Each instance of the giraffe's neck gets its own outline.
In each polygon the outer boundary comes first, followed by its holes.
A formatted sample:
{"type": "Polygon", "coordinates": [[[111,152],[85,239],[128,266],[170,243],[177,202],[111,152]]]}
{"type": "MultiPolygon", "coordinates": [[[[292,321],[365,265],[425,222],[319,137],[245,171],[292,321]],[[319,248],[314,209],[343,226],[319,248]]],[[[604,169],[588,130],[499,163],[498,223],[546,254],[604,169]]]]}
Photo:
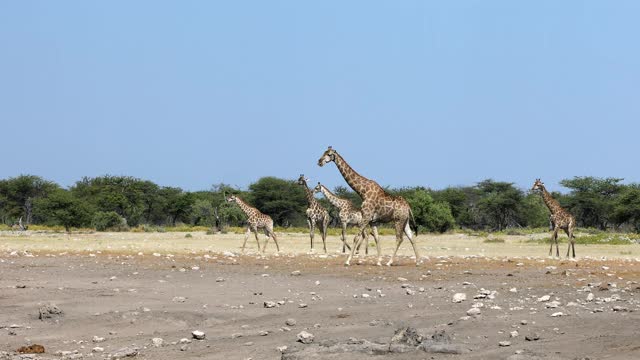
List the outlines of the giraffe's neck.
{"type": "Polygon", "coordinates": [[[236,197],[236,202],[240,208],[246,215],[250,217],[250,216],[254,215],[255,211],[255,209],[246,203],[242,200],[240,198],[236,197]]]}
{"type": "Polygon", "coordinates": [[[315,199],[313,191],[309,189],[306,183],[306,181],[303,186],[304,186],[305,191],[307,200],[309,204],[309,207],[311,207],[316,204],[317,200],[315,199]]]}
{"type": "Polygon", "coordinates": [[[339,197],[334,194],[327,188],[323,185],[320,186],[321,191],[331,204],[339,208],[341,208],[344,204],[344,199],[339,198],[339,197]]]}
{"type": "Polygon", "coordinates": [[[370,189],[375,188],[379,188],[380,191],[383,191],[379,185],[373,181],[364,177],[359,174],[337,153],[335,153],[334,161],[337,167],[345,180],[353,190],[361,196],[365,200],[367,193],[367,186],[370,189]],[[373,187],[370,185],[373,184],[373,187]]]}
{"type": "Polygon", "coordinates": [[[558,212],[561,208],[559,204],[543,186],[542,191],[542,197],[545,204],[548,207],[552,214],[554,214],[558,212]]]}

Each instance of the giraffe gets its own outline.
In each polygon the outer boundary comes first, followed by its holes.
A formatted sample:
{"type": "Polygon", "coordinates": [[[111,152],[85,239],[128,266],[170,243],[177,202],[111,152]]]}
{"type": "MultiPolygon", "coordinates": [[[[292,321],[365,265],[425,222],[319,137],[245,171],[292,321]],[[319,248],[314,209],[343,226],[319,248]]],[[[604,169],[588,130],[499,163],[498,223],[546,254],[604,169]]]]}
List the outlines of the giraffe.
{"type": "MultiPolygon", "coordinates": [[[[359,224],[359,230],[356,235],[350,254],[345,262],[345,266],[349,266],[355,251],[362,240],[362,236],[367,226],[385,222],[393,222],[395,226],[396,238],[395,250],[386,265],[390,267],[403,240],[403,235],[407,236],[414,250],[417,267],[421,262],[419,253],[411,231],[410,222],[413,218],[410,206],[404,198],[387,194],[379,184],[359,174],[333,149],[330,145],[317,162],[320,167],[327,163],[334,162],[345,180],[355,192],[359,194],[363,201],[361,209],[362,219],[359,224]]],[[[380,242],[376,241],[378,257],[377,265],[381,264],[380,242]]]]}
{"type": "Polygon", "coordinates": [[[323,243],[324,252],[327,253],[326,244],[327,229],[330,219],[328,211],[320,205],[314,196],[314,192],[310,190],[307,184],[308,179],[301,174],[298,180],[298,184],[304,187],[307,200],[309,204],[306,211],[307,221],[310,231],[311,251],[314,252],[314,245],[315,225],[319,226],[323,243]]]}
{"type": "Polygon", "coordinates": [[[12,225],[11,228],[12,231],[25,231],[27,230],[27,226],[24,226],[22,222],[22,217],[20,217],[18,223],[12,225]]]}
{"type": "MultiPolygon", "coordinates": [[[[343,243],[343,254],[346,246],[351,251],[351,247],[346,242],[346,231],[349,224],[359,225],[362,219],[362,212],[354,206],[349,200],[341,198],[332,193],[327,187],[326,187],[319,182],[314,189],[314,193],[322,192],[322,193],[328,200],[331,204],[338,208],[339,212],[339,217],[342,229],[341,235],[341,239],[343,243]]],[[[372,234],[376,242],[378,241],[378,234],[376,226],[372,226],[372,234]]],[[[367,234],[362,235],[365,239],[365,254],[368,254],[367,234]]]]}
{"type": "Polygon", "coordinates": [[[546,189],[543,182],[540,179],[536,179],[531,190],[540,193],[544,202],[550,211],[550,223],[553,230],[554,231],[551,240],[551,245],[549,253],[550,257],[552,254],[553,244],[555,241],[556,249],[556,256],[559,257],[558,240],[557,241],[558,233],[560,229],[564,230],[568,237],[569,241],[566,257],[569,257],[570,250],[572,250],[572,255],[575,259],[575,240],[574,231],[576,223],[574,217],[569,212],[562,208],[546,189]]]}
{"type": "Polygon", "coordinates": [[[235,202],[248,217],[247,222],[248,224],[242,247],[242,252],[244,252],[246,243],[251,231],[254,232],[258,247],[259,252],[260,250],[260,246],[258,236],[258,229],[264,229],[266,235],[267,235],[262,252],[265,252],[269,238],[272,237],[276,245],[278,253],[280,251],[276,236],[273,230],[273,221],[271,217],[261,212],[256,208],[251,206],[235,195],[231,195],[225,200],[228,202],[235,202]]]}

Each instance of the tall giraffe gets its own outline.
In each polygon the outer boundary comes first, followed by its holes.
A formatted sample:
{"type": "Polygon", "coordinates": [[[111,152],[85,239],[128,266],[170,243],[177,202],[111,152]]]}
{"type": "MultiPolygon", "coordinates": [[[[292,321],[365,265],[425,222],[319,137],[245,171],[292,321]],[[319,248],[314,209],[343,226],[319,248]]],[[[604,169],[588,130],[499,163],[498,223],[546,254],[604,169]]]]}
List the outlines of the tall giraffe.
{"type": "MultiPolygon", "coordinates": [[[[393,222],[395,226],[396,238],[396,246],[391,258],[386,264],[390,267],[406,234],[414,250],[417,266],[421,263],[417,247],[409,224],[413,217],[410,206],[405,199],[399,196],[392,196],[386,193],[379,184],[358,174],[330,145],[317,162],[320,167],[327,163],[334,162],[345,180],[355,192],[359,194],[363,201],[361,209],[362,217],[352,248],[345,265],[349,266],[355,251],[362,240],[364,232],[367,226],[385,222],[393,222]]],[[[380,242],[376,241],[378,256],[377,265],[381,264],[380,242]]]]}
{"type": "Polygon", "coordinates": [[[574,217],[569,212],[562,208],[546,189],[543,182],[539,179],[536,179],[531,190],[540,193],[544,202],[550,211],[550,222],[554,232],[551,239],[551,245],[549,253],[550,257],[552,254],[553,244],[555,241],[556,247],[556,256],[559,257],[558,241],[557,239],[559,230],[561,229],[565,231],[569,239],[569,243],[566,256],[569,257],[570,250],[572,250],[572,255],[575,259],[575,240],[574,231],[576,223],[574,217]]]}
{"type": "Polygon", "coordinates": [[[319,226],[323,243],[324,252],[327,253],[326,244],[327,229],[330,219],[328,211],[323,207],[320,204],[314,196],[314,192],[310,190],[307,184],[308,179],[301,174],[298,180],[298,184],[304,187],[308,203],[308,207],[306,211],[307,221],[310,231],[311,251],[314,252],[314,245],[315,225],[319,226]]]}
{"type": "MultiPolygon", "coordinates": [[[[343,254],[346,246],[351,251],[351,247],[346,242],[346,232],[348,225],[352,224],[355,225],[359,225],[362,220],[362,212],[354,206],[351,201],[339,197],[334,194],[326,187],[319,182],[314,189],[314,193],[322,192],[323,195],[327,198],[329,202],[339,210],[339,217],[342,229],[341,238],[343,245],[343,254]]],[[[378,234],[376,226],[372,226],[372,234],[376,242],[378,241],[378,234]]],[[[365,253],[368,254],[367,234],[362,234],[365,240],[365,253]]]]}
{"type": "Polygon", "coordinates": [[[276,236],[273,230],[273,221],[271,217],[261,212],[256,208],[251,206],[235,195],[230,195],[226,200],[229,202],[235,202],[248,217],[247,222],[248,224],[242,247],[242,251],[244,252],[246,243],[251,231],[253,231],[257,242],[258,249],[260,252],[260,246],[258,236],[258,229],[264,229],[266,235],[267,235],[262,252],[265,252],[269,237],[272,237],[276,245],[278,253],[280,251],[276,236]]]}

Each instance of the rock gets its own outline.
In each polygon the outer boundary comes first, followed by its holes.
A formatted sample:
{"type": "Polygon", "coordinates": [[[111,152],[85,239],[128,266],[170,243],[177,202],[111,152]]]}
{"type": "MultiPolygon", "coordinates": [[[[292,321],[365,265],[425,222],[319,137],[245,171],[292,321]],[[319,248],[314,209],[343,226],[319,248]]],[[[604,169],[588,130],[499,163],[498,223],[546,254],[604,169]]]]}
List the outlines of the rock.
{"type": "Polygon", "coordinates": [[[500,341],[499,344],[500,347],[507,347],[511,345],[511,342],[509,341],[500,341]]]}
{"type": "Polygon", "coordinates": [[[204,332],[197,330],[193,331],[192,332],[192,337],[197,340],[204,340],[206,336],[206,335],[204,332]]]}
{"type": "Polygon", "coordinates": [[[153,338],[152,341],[154,347],[162,347],[164,344],[164,340],[161,338],[153,338]]]}
{"type": "Polygon", "coordinates": [[[301,275],[301,271],[297,270],[296,270],[292,272],[291,271],[291,276],[299,276],[301,275]]]}
{"type": "Polygon", "coordinates": [[[615,312],[627,312],[629,311],[628,308],[620,306],[615,306],[611,309],[615,312]]]}
{"type": "Polygon", "coordinates": [[[459,303],[466,300],[467,299],[467,295],[464,293],[456,293],[453,297],[452,302],[457,303],[459,303]]]}
{"type": "Polygon", "coordinates": [[[285,323],[288,326],[295,326],[297,322],[295,319],[291,318],[290,318],[286,320],[285,323]]]}
{"type": "Polygon", "coordinates": [[[550,300],[550,296],[549,295],[545,295],[537,299],[538,302],[546,302],[550,300]]]}
{"type": "Polygon", "coordinates": [[[409,327],[403,327],[405,328],[400,328],[395,331],[394,335],[391,339],[390,344],[404,344],[409,345],[414,347],[420,344],[423,340],[423,336],[418,333],[415,328],[409,327]]]}
{"type": "Polygon", "coordinates": [[[104,337],[100,337],[96,335],[97,336],[93,336],[92,340],[94,343],[98,343],[106,341],[104,337]]]}
{"type": "Polygon", "coordinates": [[[45,353],[45,348],[41,345],[37,344],[33,344],[28,346],[23,346],[15,350],[19,353],[24,354],[34,354],[45,353]]]}
{"type": "Polygon", "coordinates": [[[476,316],[481,314],[481,312],[480,308],[474,307],[470,309],[465,313],[469,316],[476,316]]]}
{"type": "Polygon", "coordinates": [[[297,306],[300,308],[306,308],[309,306],[305,303],[301,303],[297,306]]]}
{"type": "Polygon", "coordinates": [[[517,337],[519,336],[519,332],[517,331],[514,331],[510,332],[510,337],[512,338],[517,337]]]}
{"type": "Polygon", "coordinates": [[[303,331],[297,334],[297,341],[302,343],[305,344],[311,344],[314,340],[314,335],[308,332],[304,331],[303,331]]]}
{"type": "Polygon", "coordinates": [[[192,342],[190,339],[186,338],[181,338],[179,341],[180,344],[188,344],[192,342]]]}
{"type": "Polygon", "coordinates": [[[287,346],[280,346],[275,349],[281,353],[284,353],[288,348],[287,346]]]}
{"type": "Polygon", "coordinates": [[[54,304],[48,304],[41,306],[39,309],[39,319],[41,320],[48,319],[56,317],[61,316],[63,315],[63,311],[54,304]]]}
{"type": "Polygon", "coordinates": [[[264,305],[263,303],[264,308],[273,308],[277,306],[276,302],[270,301],[264,301],[264,305]]]}
{"type": "Polygon", "coordinates": [[[119,350],[112,354],[111,359],[119,359],[129,357],[134,357],[138,355],[138,350],[139,349],[126,347],[119,350]]]}
{"type": "Polygon", "coordinates": [[[515,288],[511,288],[509,291],[512,293],[517,293],[517,291],[518,293],[517,288],[513,287],[515,288]]]}
{"type": "Polygon", "coordinates": [[[104,352],[104,348],[100,347],[94,347],[93,349],[92,347],[92,352],[97,353],[99,353],[104,352]]]}
{"type": "Polygon", "coordinates": [[[561,303],[557,301],[553,300],[555,301],[547,302],[545,305],[546,308],[557,308],[561,303]]]}
{"type": "Polygon", "coordinates": [[[226,280],[222,277],[218,277],[217,279],[216,277],[216,282],[223,282],[226,280]]]}
{"type": "Polygon", "coordinates": [[[525,340],[528,341],[536,341],[540,339],[540,335],[539,334],[534,332],[534,333],[529,334],[525,336],[525,340]]]}
{"type": "Polygon", "coordinates": [[[407,288],[406,291],[406,295],[415,295],[415,291],[409,288],[407,288]]]}
{"type": "Polygon", "coordinates": [[[561,312],[557,312],[552,314],[551,313],[551,317],[560,317],[565,315],[561,312]]]}
{"type": "Polygon", "coordinates": [[[174,302],[184,303],[186,300],[186,298],[181,296],[176,296],[178,297],[175,297],[171,300],[174,302]]]}
{"type": "Polygon", "coordinates": [[[401,282],[406,282],[407,280],[407,279],[402,277],[398,277],[397,280],[401,282]]]}
{"type": "Polygon", "coordinates": [[[592,293],[589,293],[587,296],[586,301],[589,302],[593,301],[595,297],[596,296],[592,293]]]}
{"type": "Polygon", "coordinates": [[[527,325],[528,323],[528,321],[526,320],[521,320],[521,325],[527,325]]]}
{"type": "Polygon", "coordinates": [[[265,336],[269,335],[269,331],[260,331],[259,334],[259,336],[265,336]]]}

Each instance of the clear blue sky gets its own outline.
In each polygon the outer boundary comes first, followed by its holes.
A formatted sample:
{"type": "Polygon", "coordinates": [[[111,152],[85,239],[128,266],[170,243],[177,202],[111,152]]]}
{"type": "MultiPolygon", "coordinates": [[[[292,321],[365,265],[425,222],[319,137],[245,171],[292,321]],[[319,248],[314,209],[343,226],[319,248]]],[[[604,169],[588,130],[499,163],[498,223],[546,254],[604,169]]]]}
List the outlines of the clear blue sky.
{"type": "Polygon", "coordinates": [[[316,161],[329,144],[338,150],[361,174],[392,187],[421,185],[438,189],[451,185],[471,185],[486,178],[513,182],[526,189],[539,176],[555,191],[560,179],[576,176],[623,177],[628,182],[640,182],[638,143],[640,132],[640,1],[474,1],[6,1],[0,2],[0,129],[3,158],[0,178],[33,173],[68,187],[83,176],[129,175],[188,190],[208,189],[212,184],[223,182],[243,188],[265,175],[294,179],[301,173],[330,186],[345,184],[334,165],[318,168],[316,161]]]}

